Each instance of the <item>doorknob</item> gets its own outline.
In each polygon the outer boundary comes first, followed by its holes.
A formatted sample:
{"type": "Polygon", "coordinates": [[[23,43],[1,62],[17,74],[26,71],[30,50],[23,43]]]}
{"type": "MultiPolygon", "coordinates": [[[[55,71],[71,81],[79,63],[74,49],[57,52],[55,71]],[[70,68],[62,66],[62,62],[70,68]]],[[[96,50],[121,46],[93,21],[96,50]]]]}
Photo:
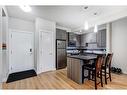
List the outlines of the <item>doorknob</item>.
{"type": "Polygon", "coordinates": [[[32,48],[29,49],[30,55],[32,55],[32,48]]]}
{"type": "Polygon", "coordinates": [[[30,48],[30,52],[32,52],[32,48],[30,48]]]}
{"type": "Polygon", "coordinates": [[[49,55],[52,55],[52,53],[49,53],[49,55]]]}

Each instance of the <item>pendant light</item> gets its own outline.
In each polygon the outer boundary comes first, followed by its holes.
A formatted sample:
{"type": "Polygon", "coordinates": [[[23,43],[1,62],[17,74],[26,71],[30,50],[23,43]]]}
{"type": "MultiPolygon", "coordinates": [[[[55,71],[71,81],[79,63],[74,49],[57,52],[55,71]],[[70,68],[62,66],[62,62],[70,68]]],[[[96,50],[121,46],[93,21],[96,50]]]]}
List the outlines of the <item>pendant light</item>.
{"type": "Polygon", "coordinates": [[[96,24],[94,27],[94,31],[95,33],[98,32],[98,28],[96,24]]]}
{"type": "Polygon", "coordinates": [[[84,28],[86,30],[88,30],[89,26],[88,28],[88,23],[89,22],[85,21],[84,28]]]}

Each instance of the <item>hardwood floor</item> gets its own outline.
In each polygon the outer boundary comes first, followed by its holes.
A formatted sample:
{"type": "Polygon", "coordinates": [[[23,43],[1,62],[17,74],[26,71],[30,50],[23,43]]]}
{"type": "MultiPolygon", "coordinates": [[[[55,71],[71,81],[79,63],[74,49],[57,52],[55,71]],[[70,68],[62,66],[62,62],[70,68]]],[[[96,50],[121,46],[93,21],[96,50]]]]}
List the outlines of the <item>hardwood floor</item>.
{"type": "MultiPolygon", "coordinates": [[[[50,72],[42,73],[35,77],[29,78],[22,80],[10,83],[3,83],[2,86],[3,89],[94,89],[94,82],[86,80],[83,85],[82,83],[81,85],[80,85],[67,78],[67,74],[66,73],[68,72],[64,69],[60,70],[50,72]]],[[[107,85],[104,84],[103,86],[105,87],[101,87],[100,85],[98,85],[98,89],[127,89],[127,75],[122,75],[112,74],[112,82],[109,82],[109,80],[107,85]]],[[[103,81],[104,83],[104,80],[103,81]]]]}

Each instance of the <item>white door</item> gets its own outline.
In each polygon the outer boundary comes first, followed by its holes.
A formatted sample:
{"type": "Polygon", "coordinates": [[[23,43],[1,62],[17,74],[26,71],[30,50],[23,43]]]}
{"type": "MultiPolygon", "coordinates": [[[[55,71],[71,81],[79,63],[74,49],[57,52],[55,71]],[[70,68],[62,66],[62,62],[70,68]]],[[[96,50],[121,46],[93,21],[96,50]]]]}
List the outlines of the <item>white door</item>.
{"type": "Polygon", "coordinates": [[[31,69],[34,69],[34,54],[32,53],[34,53],[33,49],[34,51],[33,46],[34,46],[33,41],[33,33],[31,32],[26,32],[28,31],[24,32],[15,30],[11,30],[10,33],[10,40],[9,38],[10,44],[9,42],[10,46],[9,48],[10,50],[10,55],[9,53],[10,59],[9,66],[10,70],[9,71],[10,73],[23,71],[31,69]]]}
{"type": "Polygon", "coordinates": [[[38,71],[43,72],[44,72],[48,71],[53,70],[54,65],[53,58],[53,33],[49,31],[41,31],[40,34],[40,64],[39,68],[40,70],[38,71]]]}

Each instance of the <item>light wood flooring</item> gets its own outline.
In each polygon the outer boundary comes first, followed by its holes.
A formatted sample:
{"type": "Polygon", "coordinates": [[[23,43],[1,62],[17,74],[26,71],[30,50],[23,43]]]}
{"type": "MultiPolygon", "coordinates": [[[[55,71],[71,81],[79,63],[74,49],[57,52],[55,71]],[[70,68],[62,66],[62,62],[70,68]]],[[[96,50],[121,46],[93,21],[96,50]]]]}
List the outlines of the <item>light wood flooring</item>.
{"type": "MultiPolygon", "coordinates": [[[[63,70],[59,70],[43,73],[42,73],[35,77],[25,79],[10,83],[3,83],[2,88],[5,89],[21,89],[25,90],[30,89],[94,89],[94,82],[92,81],[86,80],[83,85],[82,83],[81,85],[80,85],[74,82],[68,78],[67,77],[67,73],[66,69],[61,69],[63,70]]],[[[127,75],[122,75],[112,74],[112,82],[109,82],[109,80],[107,85],[103,84],[105,85],[102,87],[99,85],[98,84],[98,89],[127,89],[127,75]]],[[[103,81],[104,83],[104,80],[103,81]]]]}

